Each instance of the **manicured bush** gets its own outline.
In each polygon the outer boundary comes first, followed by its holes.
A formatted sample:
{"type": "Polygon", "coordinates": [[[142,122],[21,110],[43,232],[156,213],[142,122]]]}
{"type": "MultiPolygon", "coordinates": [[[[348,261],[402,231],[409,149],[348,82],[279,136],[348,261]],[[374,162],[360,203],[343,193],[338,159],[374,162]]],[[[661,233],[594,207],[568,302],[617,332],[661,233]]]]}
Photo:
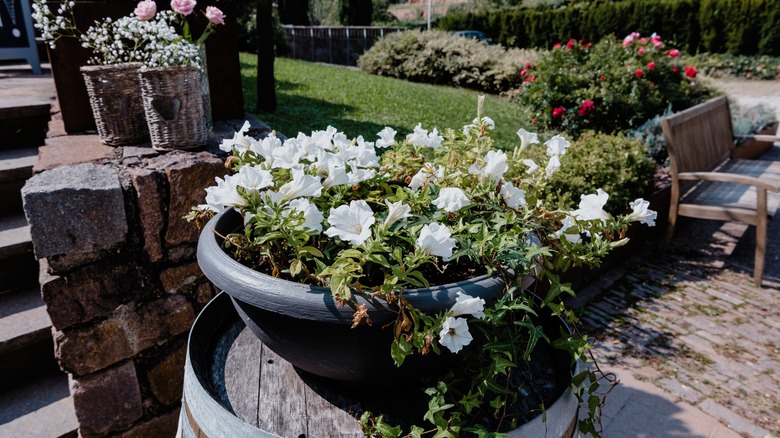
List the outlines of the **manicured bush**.
{"type": "Polygon", "coordinates": [[[611,35],[593,46],[573,40],[546,53],[529,70],[521,72],[526,80],[516,94],[519,104],[529,112],[541,129],[563,131],[575,137],[586,130],[614,133],[635,129],[647,120],[667,110],[678,111],[703,101],[713,94],[711,90],[696,81],[697,71],[691,66],[683,65],[677,58],[679,52],[666,47],[658,36],[643,37],[634,32],[621,42],[611,35]]]}
{"type": "Polygon", "coordinates": [[[390,34],[379,40],[358,61],[359,67],[366,72],[424,83],[459,86],[494,93],[498,93],[518,86],[522,80],[518,74],[526,62],[531,62],[537,56],[535,51],[506,50],[500,46],[488,44],[439,31],[420,31],[414,30],[390,34]]]}
{"type": "Polygon", "coordinates": [[[704,53],[685,58],[687,63],[696,67],[702,73],[712,77],[717,77],[730,76],[749,79],[771,79],[780,78],[780,57],[776,56],[754,56],[704,53]]]}
{"type": "MultiPolygon", "coordinates": [[[[578,140],[572,142],[565,154],[561,156],[561,167],[549,178],[540,195],[547,202],[561,201],[559,207],[566,209],[576,207],[582,194],[594,193],[600,188],[610,195],[605,210],[613,214],[621,213],[625,206],[635,199],[648,196],[652,189],[652,181],[657,165],[648,157],[644,148],[640,141],[620,134],[616,135],[600,134],[586,131],[578,140]]],[[[537,156],[536,163],[542,163],[547,161],[542,157],[546,148],[542,145],[529,146],[529,152],[537,156]]]]}

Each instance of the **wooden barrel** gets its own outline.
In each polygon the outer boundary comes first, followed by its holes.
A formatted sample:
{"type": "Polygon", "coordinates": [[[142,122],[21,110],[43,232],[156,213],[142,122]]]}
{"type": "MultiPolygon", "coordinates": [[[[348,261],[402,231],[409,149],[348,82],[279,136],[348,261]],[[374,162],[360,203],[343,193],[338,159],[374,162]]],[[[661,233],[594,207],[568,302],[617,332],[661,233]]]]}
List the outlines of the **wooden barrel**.
{"type": "MultiPolygon", "coordinates": [[[[221,293],[198,316],[190,333],[184,380],[184,395],[177,436],[187,438],[279,437],[304,438],[327,437],[363,437],[357,418],[368,409],[393,424],[423,423],[422,416],[427,409],[427,397],[419,386],[408,386],[396,389],[368,390],[321,378],[296,369],[264,346],[239,318],[228,295],[221,293]]],[[[576,433],[578,403],[570,388],[566,389],[555,402],[546,407],[546,423],[540,415],[510,433],[511,437],[573,437],[576,433]]],[[[534,393],[536,389],[529,387],[527,391],[534,393]]]]}

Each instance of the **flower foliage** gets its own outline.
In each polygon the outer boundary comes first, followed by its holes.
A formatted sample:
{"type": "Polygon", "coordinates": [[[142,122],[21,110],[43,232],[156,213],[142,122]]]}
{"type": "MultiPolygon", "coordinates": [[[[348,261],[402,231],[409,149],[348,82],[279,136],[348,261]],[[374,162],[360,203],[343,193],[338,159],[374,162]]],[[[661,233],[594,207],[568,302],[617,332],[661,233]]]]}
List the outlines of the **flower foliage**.
{"type": "MultiPolygon", "coordinates": [[[[631,220],[654,225],[655,214],[641,198],[630,203],[631,215],[614,217],[603,210],[610,196],[600,188],[593,194],[582,194],[577,209],[551,209],[539,197],[551,177],[568,164],[570,142],[557,135],[545,142],[544,161],[530,163],[525,150],[539,141],[537,134],[518,130],[518,145],[507,152],[494,148],[490,135],[495,123],[481,113],[481,99],[477,118],[460,130],[428,131],[419,125],[403,139],[388,127],[380,132],[375,143],[360,137],[351,140],[333,127],[283,140],[272,134],[260,141],[246,135],[248,123],[230,139],[224,140],[220,148],[233,154],[227,161],[231,172],[207,190],[206,203],[194,209],[191,219],[233,207],[244,216],[244,227],[225,237],[226,250],[243,263],[274,276],[329,287],[339,303],[356,306],[355,325],[361,322],[363,311],[353,298],[358,293],[397,304],[398,312],[390,354],[399,366],[409,354],[437,354],[443,349],[461,355],[469,375],[449,375],[427,391],[432,400],[426,419],[444,436],[489,430],[502,431],[516,426],[515,419],[503,419],[501,406],[511,405],[518,392],[511,389],[508,376],[521,360],[528,361],[535,344],[548,339],[533,320],[542,306],[555,315],[574,316],[563,308],[559,296],[572,290],[558,282],[558,274],[569,265],[594,265],[612,248],[625,242],[624,231],[631,220]],[[482,274],[502,276],[506,285],[505,294],[494,303],[460,293],[453,307],[434,315],[418,311],[402,298],[406,289],[453,282],[482,274]],[[525,290],[524,279],[532,277],[547,285],[539,299],[525,290]],[[493,406],[495,413],[480,412],[479,406],[493,406]]],[[[558,341],[577,359],[582,356],[588,339],[571,334],[558,341]]],[[[364,427],[371,433],[394,430],[377,419],[364,418],[364,427]]],[[[600,397],[588,401],[595,410],[600,397]]]]}
{"type": "Polygon", "coordinates": [[[525,71],[525,76],[534,80],[526,80],[516,94],[519,103],[530,111],[542,129],[562,130],[575,137],[586,130],[614,133],[635,129],[648,119],[662,113],[669,107],[676,112],[706,100],[713,92],[696,81],[696,68],[681,64],[679,50],[667,48],[658,35],[645,37],[633,32],[621,41],[610,35],[594,45],[573,40],[564,45],[558,45],[541,57],[525,71]]]}
{"type": "Polygon", "coordinates": [[[209,21],[202,35],[195,40],[190,33],[186,16],[191,14],[196,4],[195,0],[172,0],[171,5],[172,11],[157,11],[157,4],[152,0],[141,0],[130,15],[115,20],[109,17],[97,21],[83,33],[75,27],[74,2],[70,0],[61,0],[55,15],[51,10],[48,3],[43,0],[35,0],[33,4],[35,26],[53,49],[60,38],[70,37],[79,39],[83,47],[91,49],[94,55],[88,61],[92,64],[108,65],[131,62],[139,62],[148,67],[166,67],[178,65],[201,65],[199,47],[214,30],[215,26],[224,23],[224,14],[217,8],[207,7],[205,14],[209,21]]]}

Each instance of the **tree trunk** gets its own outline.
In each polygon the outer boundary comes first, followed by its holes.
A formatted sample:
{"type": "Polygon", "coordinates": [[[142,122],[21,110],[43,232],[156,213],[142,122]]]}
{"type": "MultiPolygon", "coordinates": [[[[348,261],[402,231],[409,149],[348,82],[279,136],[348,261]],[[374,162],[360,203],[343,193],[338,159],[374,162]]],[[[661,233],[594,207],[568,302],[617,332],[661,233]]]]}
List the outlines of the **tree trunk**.
{"type": "Polygon", "coordinates": [[[274,112],[277,106],[274,75],[274,56],[272,5],[271,0],[257,0],[257,21],[258,53],[257,80],[257,107],[258,111],[269,112],[274,112]]]}

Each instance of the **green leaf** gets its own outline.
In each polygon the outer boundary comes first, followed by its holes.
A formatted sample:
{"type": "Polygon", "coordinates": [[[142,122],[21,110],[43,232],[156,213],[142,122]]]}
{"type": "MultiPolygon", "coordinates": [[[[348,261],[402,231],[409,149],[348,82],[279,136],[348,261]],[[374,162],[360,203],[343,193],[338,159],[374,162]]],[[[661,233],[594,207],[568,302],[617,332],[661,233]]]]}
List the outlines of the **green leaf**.
{"type": "Polygon", "coordinates": [[[406,341],[405,337],[401,336],[393,341],[391,345],[391,355],[396,365],[400,367],[403,363],[406,357],[413,352],[413,347],[410,343],[406,341]]]}
{"type": "Polygon", "coordinates": [[[421,427],[414,425],[413,425],[410,431],[409,436],[412,438],[422,438],[422,437],[425,432],[425,430],[421,427]]]}
{"type": "Polygon", "coordinates": [[[290,274],[294,277],[299,276],[297,275],[301,272],[302,266],[302,264],[300,260],[296,259],[292,261],[289,270],[290,268],[290,274]]]}
{"type": "Polygon", "coordinates": [[[299,255],[307,254],[307,253],[312,255],[312,256],[321,258],[324,256],[322,252],[318,249],[312,246],[305,246],[299,249],[299,255]]]}
{"type": "Polygon", "coordinates": [[[382,421],[382,417],[380,416],[375,426],[375,431],[379,433],[383,438],[396,438],[402,435],[402,431],[400,426],[392,427],[382,421]]]}
{"type": "Polygon", "coordinates": [[[391,268],[391,267],[387,260],[384,256],[380,254],[372,253],[373,254],[369,254],[366,258],[367,261],[370,262],[380,265],[387,268],[391,268]]]}
{"type": "Polygon", "coordinates": [[[482,400],[480,393],[474,393],[469,390],[469,394],[463,396],[459,402],[460,405],[464,407],[466,413],[470,414],[473,409],[480,407],[482,400]]]}
{"type": "Polygon", "coordinates": [[[345,250],[344,250],[339,253],[339,257],[344,258],[354,258],[358,259],[362,257],[363,253],[361,251],[354,249],[347,249],[345,250]]]}

